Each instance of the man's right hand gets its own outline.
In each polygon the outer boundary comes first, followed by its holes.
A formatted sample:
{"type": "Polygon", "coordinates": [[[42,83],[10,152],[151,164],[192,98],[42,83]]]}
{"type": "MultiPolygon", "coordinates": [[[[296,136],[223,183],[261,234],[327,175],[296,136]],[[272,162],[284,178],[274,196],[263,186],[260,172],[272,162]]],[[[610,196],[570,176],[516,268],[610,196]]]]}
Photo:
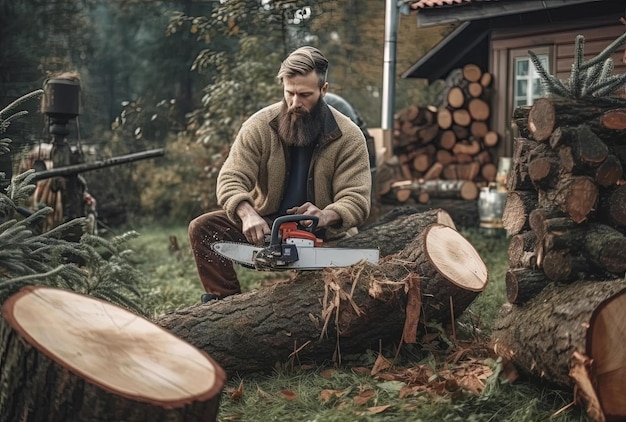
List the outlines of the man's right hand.
{"type": "Polygon", "coordinates": [[[242,223],[242,231],[248,242],[252,244],[263,245],[266,234],[270,234],[270,228],[268,224],[249,203],[244,201],[238,205],[236,212],[242,223]]]}

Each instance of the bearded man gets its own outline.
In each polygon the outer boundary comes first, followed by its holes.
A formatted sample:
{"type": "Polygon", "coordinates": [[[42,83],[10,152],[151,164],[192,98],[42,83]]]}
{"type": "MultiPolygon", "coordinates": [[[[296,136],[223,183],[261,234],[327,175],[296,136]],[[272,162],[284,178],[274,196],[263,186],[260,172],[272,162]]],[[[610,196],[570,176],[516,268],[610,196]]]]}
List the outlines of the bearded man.
{"type": "Polygon", "coordinates": [[[294,51],[282,62],[277,77],[283,87],[284,100],[266,107],[252,115],[242,126],[218,175],[216,192],[218,203],[223,209],[203,214],[189,223],[189,237],[200,280],[207,293],[201,297],[204,302],[239,293],[241,289],[232,263],[216,254],[209,246],[214,242],[224,240],[262,245],[274,219],[285,214],[300,214],[316,216],[318,220],[316,236],[326,240],[336,239],[354,232],[368,217],[370,210],[371,177],[367,147],[363,133],[350,119],[325,103],[323,98],[328,89],[327,76],[328,61],[318,49],[306,45],[294,51]]]}

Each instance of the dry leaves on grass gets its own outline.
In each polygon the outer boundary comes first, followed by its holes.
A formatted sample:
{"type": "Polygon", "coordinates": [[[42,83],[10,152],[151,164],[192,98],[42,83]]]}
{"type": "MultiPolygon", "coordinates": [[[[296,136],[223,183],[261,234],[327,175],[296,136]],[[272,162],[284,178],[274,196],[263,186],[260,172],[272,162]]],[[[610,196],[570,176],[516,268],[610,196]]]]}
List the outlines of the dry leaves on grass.
{"type": "MultiPolygon", "coordinates": [[[[426,393],[439,396],[457,392],[462,389],[468,391],[477,396],[483,392],[488,378],[494,373],[488,359],[492,357],[492,353],[484,345],[477,342],[457,342],[455,350],[442,354],[434,356],[432,361],[407,368],[393,368],[390,362],[381,355],[379,355],[370,373],[377,378],[386,381],[398,381],[405,384],[399,392],[400,398],[426,393]]],[[[427,344],[424,340],[434,341],[437,336],[426,337],[422,338],[422,344],[427,344]]]]}

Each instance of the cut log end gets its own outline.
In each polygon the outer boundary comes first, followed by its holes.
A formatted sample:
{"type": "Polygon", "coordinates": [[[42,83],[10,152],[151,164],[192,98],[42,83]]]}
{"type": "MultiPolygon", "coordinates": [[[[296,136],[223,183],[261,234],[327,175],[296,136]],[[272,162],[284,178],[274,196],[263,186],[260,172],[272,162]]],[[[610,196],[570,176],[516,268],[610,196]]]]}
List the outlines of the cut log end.
{"type": "Polygon", "coordinates": [[[546,99],[541,98],[541,99],[536,100],[530,110],[528,117],[528,127],[533,139],[539,142],[545,141],[550,137],[556,126],[556,114],[552,102],[546,99]]]}
{"type": "Polygon", "coordinates": [[[597,308],[591,320],[590,333],[587,346],[589,354],[593,359],[596,378],[596,389],[604,412],[608,420],[623,420],[626,416],[626,401],[623,391],[623,381],[626,377],[626,359],[624,334],[626,330],[626,318],[624,318],[624,309],[626,309],[626,292],[622,292],[606,301],[597,308]]]}
{"type": "Polygon", "coordinates": [[[134,405],[128,403],[139,403],[155,410],[182,409],[191,404],[197,410],[202,408],[217,413],[217,405],[225,379],[225,372],[203,352],[175,336],[168,331],[139,316],[108,302],[64,290],[41,287],[27,287],[11,297],[4,303],[2,311],[4,319],[17,335],[53,362],[52,366],[59,373],[67,371],[89,385],[93,386],[110,406],[117,400],[125,410],[134,405]],[[196,403],[212,403],[206,406],[196,403]]]}
{"type": "Polygon", "coordinates": [[[429,227],[425,243],[425,250],[430,261],[447,280],[468,290],[478,292],[485,289],[488,279],[488,270],[477,251],[458,231],[446,226],[436,224],[429,227]]]}

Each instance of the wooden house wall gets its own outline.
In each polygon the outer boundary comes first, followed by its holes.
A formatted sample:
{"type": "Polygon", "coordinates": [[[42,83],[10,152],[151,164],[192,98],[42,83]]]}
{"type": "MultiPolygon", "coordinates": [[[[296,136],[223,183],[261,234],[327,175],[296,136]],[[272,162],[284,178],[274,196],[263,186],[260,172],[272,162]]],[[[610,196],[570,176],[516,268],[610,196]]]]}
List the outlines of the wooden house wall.
{"type": "MultiPolygon", "coordinates": [[[[494,75],[495,85],[495,94],[493,99],[492,128],[502,134],[504,139],[498,150],[499,155],[510,156],[512,152],[512,140],[515,135],[510,124],[510,117],[513,110],[513,87],[510,51],[515,50],[550,51],[553,59],[551,65],[550,72],[561,79],[568,79],[574,58],[575,39],[578,34],[585,36],[584,55],[585,59],[595,56],[605,48],[626,30],[625,26],[617,21],[606,21],[586,22],[588,26],[571,24],[573,27],[560,28],[556,25],[549,27],[534,28],[530,27],[510,30],[494,30],[491,37],[491,45],[490,70],[494,75]]],[[[624,63],[624,46],[613,54],[614,67],[614,74],[626,74],[626,63],[624,63]]]]}

